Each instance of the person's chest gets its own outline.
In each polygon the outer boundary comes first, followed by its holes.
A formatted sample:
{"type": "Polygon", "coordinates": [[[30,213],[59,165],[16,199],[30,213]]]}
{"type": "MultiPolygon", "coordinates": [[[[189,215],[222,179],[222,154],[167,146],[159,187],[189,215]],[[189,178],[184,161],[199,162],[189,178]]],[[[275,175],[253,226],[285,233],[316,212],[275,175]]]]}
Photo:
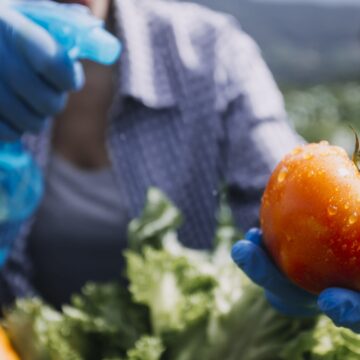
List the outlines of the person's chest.
{"type": "Polygon", "coordinates": [[[114,68],[101,66],[87,62],[84,65],[86,80],[86,84],[81,92],[70,94],[67,109],[55,119],[53,131],[52,145],[53,149],[79,168],[90,169],[102,168],[109,165],[108,155],[105,143],[105,137],[106,133],[108,112],[113,98],[113,82],[116,74],[114,68]]]}

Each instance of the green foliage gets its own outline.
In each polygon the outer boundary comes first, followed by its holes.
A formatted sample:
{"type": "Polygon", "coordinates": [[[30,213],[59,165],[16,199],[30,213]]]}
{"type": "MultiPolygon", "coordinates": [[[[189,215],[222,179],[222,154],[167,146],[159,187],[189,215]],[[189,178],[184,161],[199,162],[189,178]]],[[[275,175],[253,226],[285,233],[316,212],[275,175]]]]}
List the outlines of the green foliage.
{"type": "Polygon", "coordinates": [[[237,230],[229,230],[233,223],[229,210],[224,203],[219,214],[220,225],[216,237],[216,245],[212,251],[203,251],[186,248],[177,238],[176,229],[178,225],[179,213],[172,203],[158,190],[151,188],[143,214],[130,225],[134,247],[126,251],[129,290],[117,284],[98,285],[88,284],[79,295],[73,295],[71,303],[58,312],[37,299],[18,300],[14,306],[6,311],[4,325],[22,359],[27,360],[215,360],[317,360],[359,359],[360,354],[360,336],[348,330],[335,327],[328,318],[296,319],[282,316],[267,303],[262,290],[251,282],[237,267],[230,258],[231,246],[237,230]]]}
{"type": "Polygon", "coordinates": [[[164,197],[160,190],[154,188],[149,188],[147,196],[147,200],[141,216],[137,219],[133,219],[130,223],[128,229],[128,238],[129,248],[136,250],[140,250],[147,242],[153,247],[160,247],[161,245],[160,241],[163,235],[170,231],[175,231],[180,225],[182,221],[182,216],[179,210],[172,204],[168,198],[164,197]]]}
{"type": "Polygon", "coordinates": [[[72,346],[70,335],[71,331],[61,314],[45,304],[39,299],[33,299],[17,300],[13,308],[6,311],[6,321],[5,325],[8,333],[21,357],[22,360],[84,360],[80,353],[72,346]]]}
{"type": "Polygon", "coordinates": [[[360,130],[360,83],[343,83],[345,84],[322,85],[301,89],[284,89],[285,101],[290,120],[298,132],[309,142],[316,142],[322,140],[327,140],[332,144],[343,146],[350,154],[354,146],[354,136],[349,126],[352,125],[356,130],[360,130]]]}
{"type": "Polygon", "coordinates": [[[164,347],[160,339],[156,337],[144,336],[138,340],[135,344],[134,348],[130,349],[127,353],[127,357],[126,360],[159,360],[164,350],[164,347]]]}

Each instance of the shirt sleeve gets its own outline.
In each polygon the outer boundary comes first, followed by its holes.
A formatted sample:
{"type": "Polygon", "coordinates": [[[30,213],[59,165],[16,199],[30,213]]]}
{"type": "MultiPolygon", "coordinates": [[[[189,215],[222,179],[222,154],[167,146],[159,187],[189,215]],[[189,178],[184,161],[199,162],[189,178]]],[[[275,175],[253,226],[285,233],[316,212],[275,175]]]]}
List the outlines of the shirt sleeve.
{"type": "Polygon", "coordinates": [[[36,292],[29,280],[29,275],[31,271],[30,261],[26,254],[25,247],[25,230],[27,231],[28,227],[24,227],[19,231],[18,225],[14,224],[0,224],[0,237],[1,241],[7,243],[12,242],[12,239],[17,239],[15,240],[8,258],[3,268],[0,269],[0,314],[3,307],[7,305],[11,305],[17,297],[22,297],[35,296],[36,292]]]}
{"type": "Polygon", "coordinates": [[[284,155],[303,141],[289,125],[282,96],[254,41],[238,27],[235,21],[231,21],[219,37],[217,79],[219,85],[218,106],[222,115],[224,127],[224,178],[228,191],[229,201],[234,213],[237,224],[244,231],[253,226],[258,225],[258,214],[261,197],[271,172],[284,155]]]}

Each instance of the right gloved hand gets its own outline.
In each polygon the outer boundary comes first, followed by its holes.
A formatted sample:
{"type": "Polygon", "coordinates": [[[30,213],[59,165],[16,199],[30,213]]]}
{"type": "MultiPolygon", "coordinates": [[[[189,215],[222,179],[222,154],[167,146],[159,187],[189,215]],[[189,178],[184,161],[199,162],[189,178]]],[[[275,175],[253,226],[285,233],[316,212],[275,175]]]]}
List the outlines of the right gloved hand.
{"type": "Polygon", "coordinates": [[[283,314],[291,316],[312,316],[321,312],[317,303],[317,296],[313,295],[298,287],[289,280],[276,266],[272,261],[262,243],[262,233],[260,229],[252,229],[247,232],[244,240],[240,240],[233,246],[232,253],[232,257],[236,264],[257,284],[265,289],[265,296],[271,305],[283,314]]]}
{"type": "Polygon", "coordinates": [[[262,244],[262,234],[260,229],[252,229],[247,232],[244,240],[240,240],[233,246],[232,253],[233,259],[242,270],[256,283],[265,289],[265,295],[274,308],[286,315],[297,316],[312,316],[320,313],[324,313],[333,321],[335,325],[345,327],[357,333],[360,333],[360,292],[342,288],[329,288],[324,290],[317,296],[309,293],[293,284],[275,265],[271,260],[262,244]]]}
{"type": "Polygon", "coordinates": [[[84,80],[83,70],[80,63],[70,58],[65,50],[60,47],[47,31],[15,11],[4,5],[0,5],[0,140],[11,141],[18,139],[25,132],[37,133],[41,130],[44,122],[48,117],[54,115],[64,109],[69,91],[78,90],[83,86],[84,80]]]}

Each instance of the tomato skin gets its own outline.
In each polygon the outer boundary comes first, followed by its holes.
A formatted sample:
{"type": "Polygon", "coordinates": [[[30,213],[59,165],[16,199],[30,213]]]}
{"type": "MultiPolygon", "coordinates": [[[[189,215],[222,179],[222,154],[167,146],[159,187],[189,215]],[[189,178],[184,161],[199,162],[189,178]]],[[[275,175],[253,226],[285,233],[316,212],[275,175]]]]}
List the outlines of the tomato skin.
{"type": "Polygon", "coordinates": [[[272,174],[263,195],[260,212],[261,225],[265,244],[277,265],[292,281],[302,288],[316,295],[326,288],[334,286],[348,288],[360,291],[360,174],[356,167],[342,148],[330,145],[324,141],[318,144],[309,144],[296,148],[281,161],[272,174]]]}

